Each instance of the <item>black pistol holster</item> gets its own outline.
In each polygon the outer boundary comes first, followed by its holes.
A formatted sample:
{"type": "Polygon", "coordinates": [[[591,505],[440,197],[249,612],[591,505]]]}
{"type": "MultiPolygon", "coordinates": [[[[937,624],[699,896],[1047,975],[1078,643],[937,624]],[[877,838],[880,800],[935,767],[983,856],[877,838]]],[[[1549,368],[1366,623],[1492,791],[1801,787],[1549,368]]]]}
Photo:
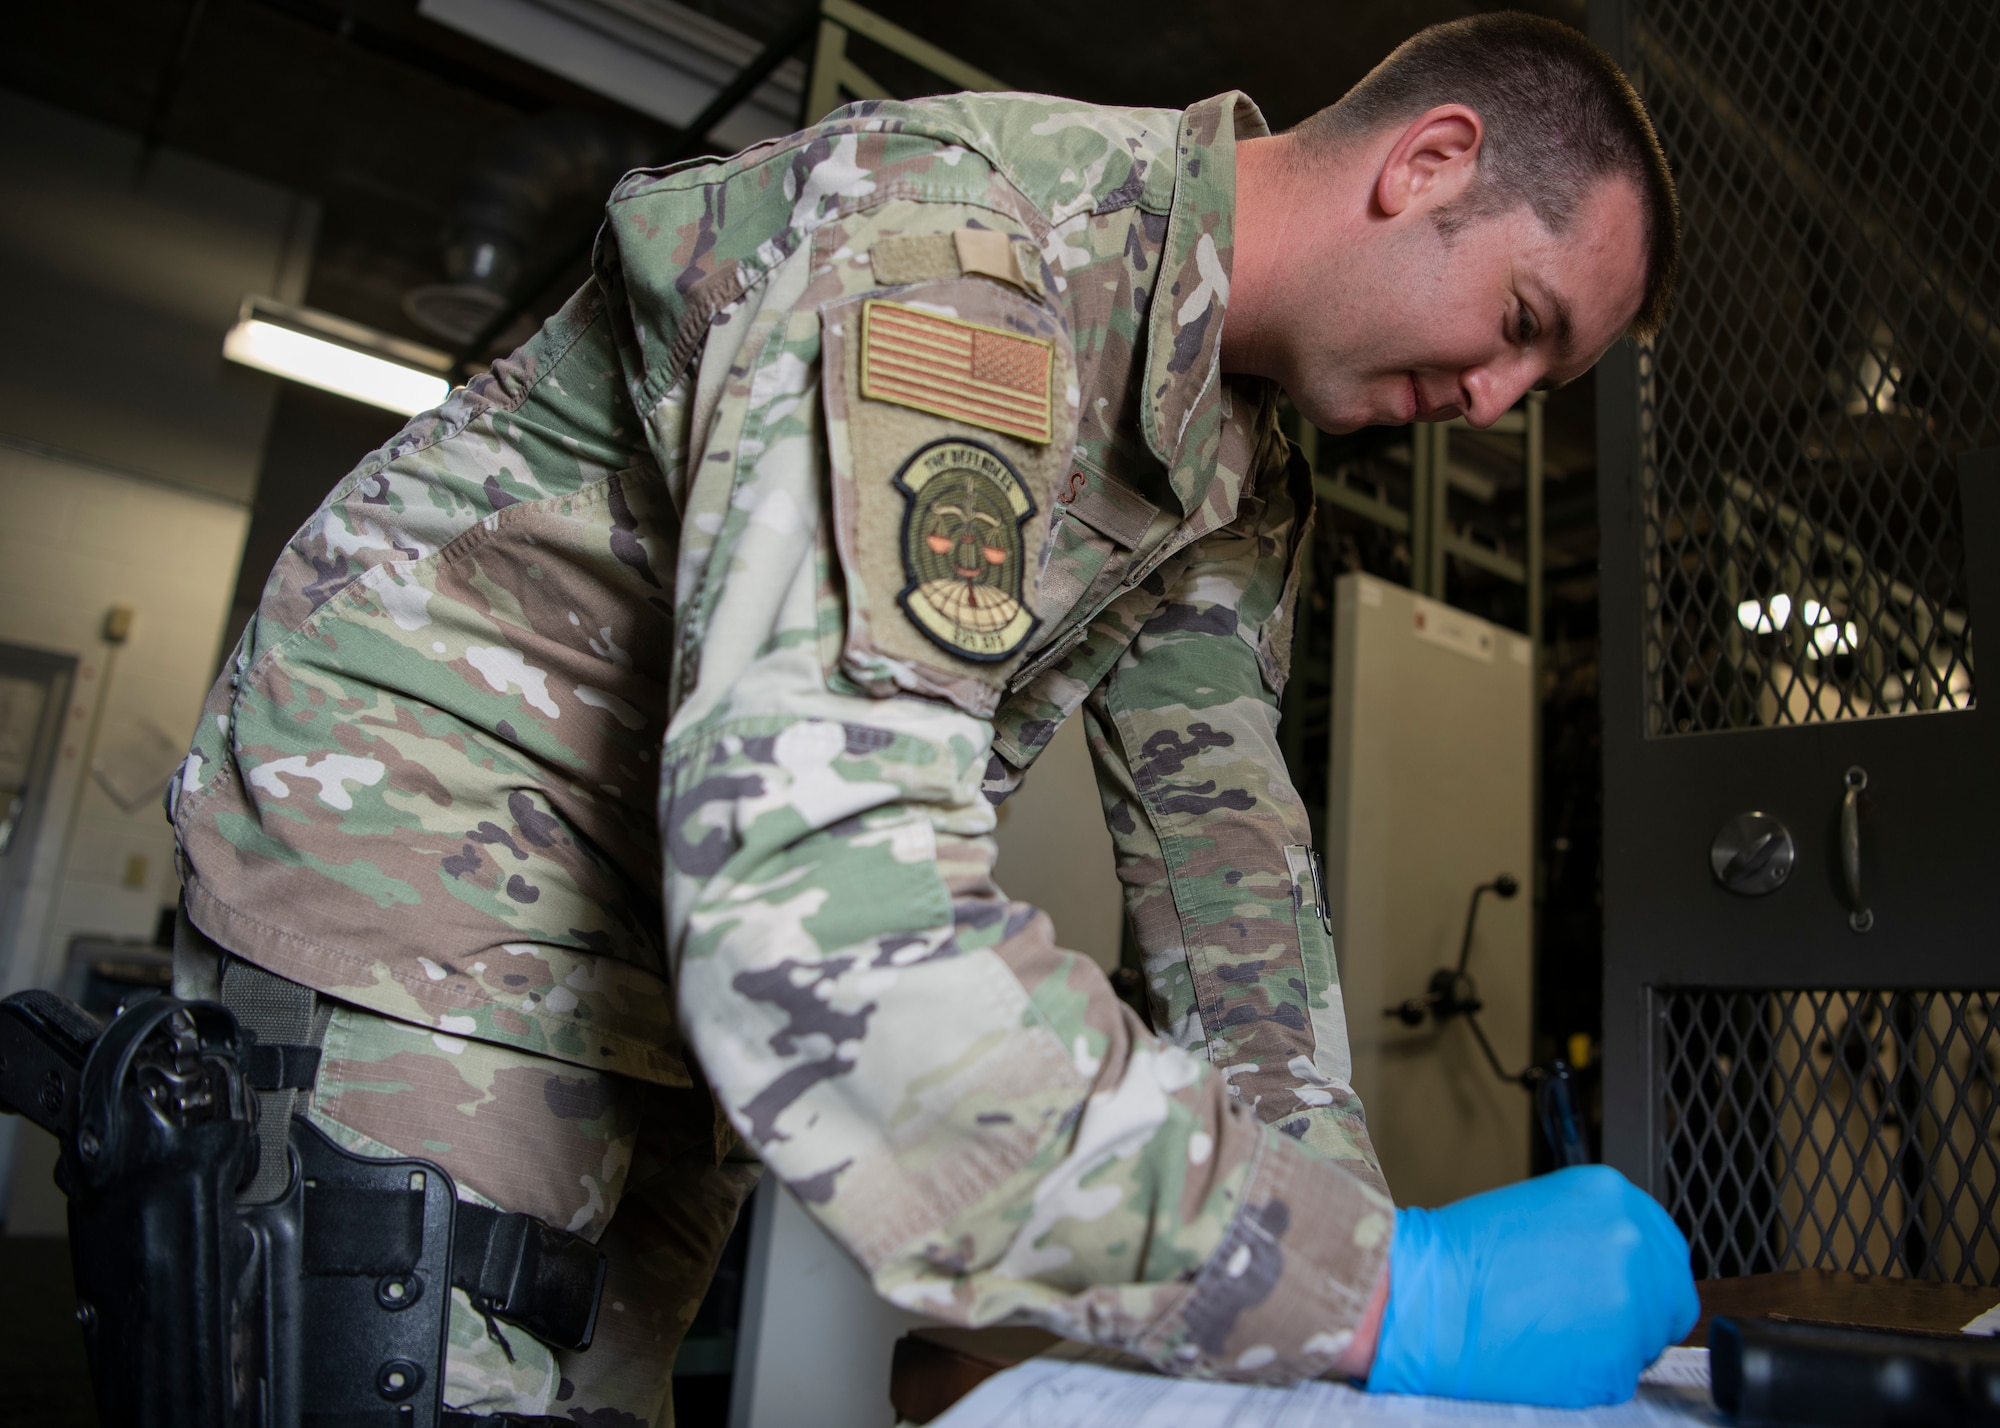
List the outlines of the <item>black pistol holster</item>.
{"type": "Polygon", "coordinates": [[[594,1332],[605,1262],[594,1245],[533,1218],[460,1202],[450,1175],[423,1159],[370,1159],[345,1150],[291,1108],[292,1092],[311,1086],[320,1059],[316,1045],[263,1043],[225,1004],[157,996],[130,1004],[107,1023],[49,992],[29,991],[0,1001],[0,1106],[24,1114],[61,1140],[56,1180],[66,1195],[78,1305],[101,1423],[152,1428],[462,1428],[559,1420],[462,1415],[441,1407],[451,1287],[465,1289],[497,1338],[502,1319],[559,1348],[586,1349],[594,1332]],[[285,1132],[258,1118],[280,1093],[285,1132]]]}

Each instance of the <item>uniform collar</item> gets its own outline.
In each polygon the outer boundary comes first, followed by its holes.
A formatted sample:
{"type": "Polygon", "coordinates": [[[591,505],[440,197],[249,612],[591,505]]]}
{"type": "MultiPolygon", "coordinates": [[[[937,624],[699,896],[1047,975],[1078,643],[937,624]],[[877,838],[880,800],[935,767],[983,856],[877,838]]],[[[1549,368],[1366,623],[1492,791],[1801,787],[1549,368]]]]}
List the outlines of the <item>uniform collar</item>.
{"type": "Polygon", "coordinates": [[[1255,104],[1242,92],[1232,91],[1189,107],[1183,114],[1177,139],[1177,172],[1158,280],[1153,289],[1148,324],[1143,431],[1151,451],[1164,463],[1184,512],[1192,512],[1203,500],[1213,475],[1221,420],[1219,352],[1232,268],[1238,141],[1269,135],[1269,128],[1255,104]]]}

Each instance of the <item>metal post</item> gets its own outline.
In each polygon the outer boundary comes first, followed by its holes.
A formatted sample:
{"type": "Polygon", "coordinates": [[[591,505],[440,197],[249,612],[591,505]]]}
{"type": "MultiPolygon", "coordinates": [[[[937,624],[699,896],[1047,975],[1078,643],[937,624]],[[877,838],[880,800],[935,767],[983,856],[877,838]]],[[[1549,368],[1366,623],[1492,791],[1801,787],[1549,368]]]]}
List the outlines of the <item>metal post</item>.
{"type": "Polygon", "coordinates": [[[858,99],[889,99],[894,95],[846,56],[846,39],[850,31],[962,89],[989,92],[1008,89],[1004,81],[962,60],[851,0],[819,0],[819,34],[806,94],[804,124],[818,123],[843,102],[843,93],[858,99]]]}
{"type": "Polygon", "coordinates": [[[818,28],[818,37],[806,93],[804,122],[808,125],[816,123],[840,105],[840,82],[844,65],[846,28],[830,19],[821,19],[818,28]]]}
{"type": "Polygon", "coordinates": [[[1449,442],[1448,427],[1442,423],[1430,424],[1431,451],[1426,544],[1428,569],[1426,594],[1441,601],[1446,599],[1447,554],[1445,538],[1449,530],[1449,487],[1447,478],[1449,442]]]}
{"type": "MultiPolygon", "coordinates": [[[[1531,676],[1530,727],[1530,789],[1532,862],[1535,875],[1529,909],[1532,958],[1532,987],[1540,983],[1542,967],[1542,911],[1547,895],[1547,855],[1545,834],[1542,736],[1543,724],[1544,555],[1543,550],[1544,392],[1528,393],[1524,421],[1525,470],[1524,587],[1531,676]]],[[[1542,1031],[1531,1014],[1531,1029],[1542,1031]]]]}
{"type": "Polygon", "coordinates": [[[1431,434],[1436,428],[1431,424],[1415,423],[1411,429],[1410,585],[1418,594],[1429,595],[1430,548],[1432,529],[1430,512],[1432,451],[1431,434]]]}
{"type": "Polygon", "coordinates": [[[1538,679],[1539,675],[1544,622],[1543,516],[1544,448],[1544,412],[1546,396],[1543,392],[1529,392],[1527,399],[1525,417],[1525,580],[1527,603],[1527,631],[1538,679]]]}

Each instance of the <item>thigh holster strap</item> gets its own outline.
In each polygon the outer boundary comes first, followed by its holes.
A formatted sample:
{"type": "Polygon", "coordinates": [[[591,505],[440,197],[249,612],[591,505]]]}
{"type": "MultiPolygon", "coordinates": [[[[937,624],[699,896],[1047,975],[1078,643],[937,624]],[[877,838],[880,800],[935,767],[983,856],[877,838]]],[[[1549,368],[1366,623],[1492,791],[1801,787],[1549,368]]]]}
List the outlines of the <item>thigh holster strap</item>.
{"type": "Polygon", "coordinates": [[[268,1044],[260,1041],[249,1046],[243,1063],[247,1083],[258,1092],[309,1089],[314,1083],[321,1056],[320,1047],[301,1044],[268,1044]]]}
{"type": "Polygon", "coordinates": [[[603,1253],[581,1237],[524,1214],[509,1214],[461,1201],[453,1231],[452,1280],[484,1310],[521,1327],[545,1343],[563,1349],[587,1349],[594,1334],[606,1264],[603,1253]]]}
{"type": "MultiPolygon", "coordinates": [[[[514,1324],[555,1348],[586,1349],[593,1338],[605,1268],[604,1256],[589,1241],[526,1214],[507,1213],[460,1200],[452,1230],[451,1282],[469,1295],[482,1314],[514,1324]]],[[[314,1083],[331,1007],[310,990],[223,952],[222,1000],[257,1039],[246,1054],[246,1080],[259,1094],[265,1120],[260,1127],[262,1162],[245,1201],[275,1199],[285,1187],[284,1129],[314,1083]]],[[[329,1231],[316,1238],[327,1254],[400,1264],[401,1246],[415,1230],[403,1223],[408,1207],[328,1200],[312,1216],[329,1231]]],[[[201,936],[182,912],[184,935],[201,936]]]]}

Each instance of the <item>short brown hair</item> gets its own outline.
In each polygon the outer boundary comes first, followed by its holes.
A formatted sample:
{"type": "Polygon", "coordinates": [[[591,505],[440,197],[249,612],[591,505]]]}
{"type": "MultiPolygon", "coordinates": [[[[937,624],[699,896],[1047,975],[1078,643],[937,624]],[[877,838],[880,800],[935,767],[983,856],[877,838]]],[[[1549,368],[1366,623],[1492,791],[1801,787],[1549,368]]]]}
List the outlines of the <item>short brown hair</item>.
{"type": "Polygon", "coordinates": [[[1473,188],[1436,217],[1447,238],[1471,222],[1527,204],[1551,233],[1565,232],[1590,189],[1605,178],[1631,181],[1640,196],[1646,242],[1646,289],[1631,333],[1641,338],[1656,334],[1670,307],[1678,269],[1680,218],[1673,177],[1642,101],[1616,63],[1583,34],[1557,22],[1513,11],[1480,15],[1427,28],[1400,46],[1339,101],[1294,128],[1308,158],[1451,102],[1463,104],[1478,112],[1485,128],[1473,188]]]}

